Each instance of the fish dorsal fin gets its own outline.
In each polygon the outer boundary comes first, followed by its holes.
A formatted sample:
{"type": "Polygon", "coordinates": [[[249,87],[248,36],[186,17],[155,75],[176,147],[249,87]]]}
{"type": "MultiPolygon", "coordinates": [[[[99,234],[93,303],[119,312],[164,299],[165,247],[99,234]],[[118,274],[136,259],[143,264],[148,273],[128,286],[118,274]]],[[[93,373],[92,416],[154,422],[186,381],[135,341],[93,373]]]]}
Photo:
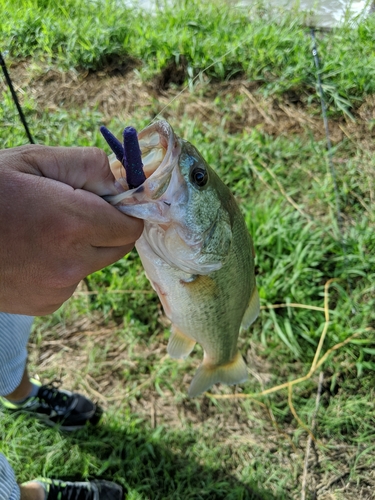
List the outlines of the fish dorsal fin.
{"type": "Polygon", "coordinates": [[[255,287],[248,306],[244,314],[241,325],[244,329],[248,328],[257,318],[259,314],[260,309],[260,305],[258,292],[256,287],[255,287]]]}
{"type": "Polygon", "coordinates": [[[238,350],[231,362],[224,365],[218,366],[211,366],[206,362],[204,360],[198,369],[189,387],[189,397],[195,397],[206,391],[214,384],[219,382],[230,385],[241,383],[247,380],[247,367],[239,351],[238,350]]]}
{"type": "Polygon", "coordinates": [[[173,326],[171,335],[168,344],[167,351],[169,355],[173,358],[180,359],[186,358],[190,354],[194,347],[196,342],[180,332],[177,328],[173,326]]]}

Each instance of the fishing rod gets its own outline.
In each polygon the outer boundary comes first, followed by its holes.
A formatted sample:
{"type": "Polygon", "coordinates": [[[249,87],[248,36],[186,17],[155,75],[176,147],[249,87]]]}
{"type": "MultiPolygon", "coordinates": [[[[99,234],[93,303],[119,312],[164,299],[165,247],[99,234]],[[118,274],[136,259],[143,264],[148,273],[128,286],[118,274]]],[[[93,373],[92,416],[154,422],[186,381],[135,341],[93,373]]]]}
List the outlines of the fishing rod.
{"type": "MultiPolygon", "coordinates": [[[[316,69],[317,77],[317,85],[321,104],[322,114],[326,137],[327,149],[328,163],[334,188],[336,211],[336,218],[338,229],[339,237],[344,259],[344,265],[347,269],[348,260],[347,251],[347,246],[345,241],[343,224],[344,222],[341,209],[341,201],[337,181],[336,171],[334,165],[333,160],[332,145],[330,137],[327,114],[327,107],[325,101],[320,72],[320,64],[315,33],[315,27],[310,27],[310,33],[312,41],[312,53],[316,69]]],[[[347,280],[350,296],[352,295],[351,278],[348,275],[347,280]]],[[[355,314],[356,310],[352,306],[352,314],[355,314]]]]}
{"type": "Polygon", "coordinates": [[[0,64],[2,68],[4,76],[11,93],[14,102],[16,106],[22,123],[29,141],[31,144],[35,144],[35,143],[31,134],[24,114],[13,85],[12,81],[8,72],[4,58],[0,51],[0,64]]]}
{"type": "Polygon", "coordinates": [[[310,32],[313,45],[312,52],[317,72],[317,83],[321,105],[323,121],[324,125],[327,145],[328,162],[333,183],[335,195],[336,213],[338,226],[341,236],[343,231],[343,219],[340,204],[341,206],[340,199],[335,168],[333,162],[332,144],[331,142],[328,123],[326,102],[325,102],[320,73],[320,64],[315,33],[315,28],[311,27],[310,32]]]}

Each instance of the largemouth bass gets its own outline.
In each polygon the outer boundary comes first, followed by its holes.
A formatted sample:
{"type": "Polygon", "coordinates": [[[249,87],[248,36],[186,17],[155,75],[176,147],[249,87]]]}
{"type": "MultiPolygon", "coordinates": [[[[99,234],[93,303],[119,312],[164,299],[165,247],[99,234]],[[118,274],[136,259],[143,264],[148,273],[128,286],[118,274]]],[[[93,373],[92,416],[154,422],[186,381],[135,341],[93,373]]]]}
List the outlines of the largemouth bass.
{"type": "Polygon", "coordinates": [[[159,121],[140,132],[138,137],[146,179],[138,188],[128,189],[121,163],[113,157],[110,163],[115,176],[127,190],[119,195],[108,197],[108,201],[126,214],[143,219],[145,224],[143,233],[136,246],[146,273],[163,306],[166,315],[172,323],[172,330],[167,349],[172,358],[185,358],[190,354],[197,341],[204,349],[204,358],[190,385],[189,396],[196,396],[207,390],[215,383],[238,384],[247,380],[247,368],[237,346],[240,327],[247,328],[257,318],[259,311],[259,299],[255,282],[253,245],[242,215],[230,191],[191,144],[175,135],[170,125],[165,121],[159,121]]]}

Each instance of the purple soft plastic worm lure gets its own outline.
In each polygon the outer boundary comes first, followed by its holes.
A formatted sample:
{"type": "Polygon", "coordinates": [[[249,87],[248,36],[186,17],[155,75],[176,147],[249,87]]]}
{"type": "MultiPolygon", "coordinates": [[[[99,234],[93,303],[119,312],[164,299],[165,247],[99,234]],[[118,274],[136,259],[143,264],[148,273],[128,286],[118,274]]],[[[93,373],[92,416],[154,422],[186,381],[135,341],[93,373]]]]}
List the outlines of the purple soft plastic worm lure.
{"type": "Polygon", "coordinates": [[[130,188],[135,188],[141,185],[146,179],[143,169],[143,166],[139,144],[136,130],[132,127],[126,127],[123,132],[124,146],[124,160],[127,177],[127,181],[130,188]]]}
{"type": "Polygon", "coordinates": [[[100,131],[106,141],[118,160],[123,164],[124,156],[124,151],[122,143],[104,126],[100,126],[100,131]]]}
{"type": "Polygon", "coordinates": [[[117,159],[121,162],[125,169],[126,173],[127,182],[130,189],[139,187],[146,179],[143,169],[143,166],[139,144],[136,130],[132,127],[126,127],[123,133],[124,145],[105,127],[101,125],[100,130],[104,138],[114,153],[117,159]]]}

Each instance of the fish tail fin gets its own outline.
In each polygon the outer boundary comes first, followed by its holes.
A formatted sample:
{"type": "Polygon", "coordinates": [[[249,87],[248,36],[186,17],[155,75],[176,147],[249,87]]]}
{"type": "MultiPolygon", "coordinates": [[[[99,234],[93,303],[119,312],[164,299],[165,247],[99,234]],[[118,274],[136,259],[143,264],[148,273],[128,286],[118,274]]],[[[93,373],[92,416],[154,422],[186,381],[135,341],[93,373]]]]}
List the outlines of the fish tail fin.
{"type": "Polygon", "coordinates": [[[211,366],[206,362],[204,360],[198,369],[190,385],[188,392],[190,397],[195,397],[206,391],[215,383],[223,383],[229,385],[237,384],[247,380],[247,367],[239,351],[238,350],[233,359],[225,365],[217,366],[211,366]]]}

